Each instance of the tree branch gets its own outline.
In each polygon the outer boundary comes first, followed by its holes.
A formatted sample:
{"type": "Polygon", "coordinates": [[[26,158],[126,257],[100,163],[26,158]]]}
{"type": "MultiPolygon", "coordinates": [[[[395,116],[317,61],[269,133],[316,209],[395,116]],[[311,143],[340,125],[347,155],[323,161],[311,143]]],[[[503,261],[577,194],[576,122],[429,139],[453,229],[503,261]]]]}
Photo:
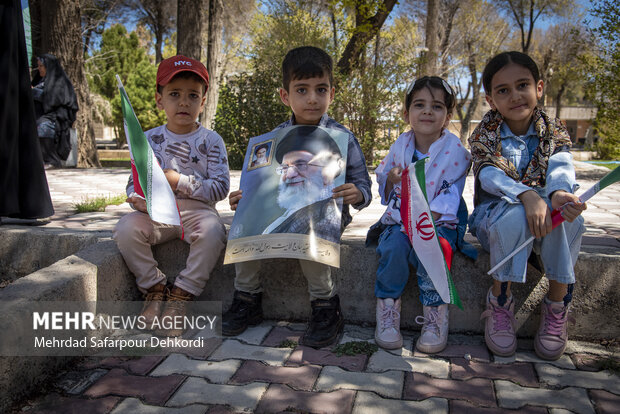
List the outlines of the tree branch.
{"type": "Polygon", "coordinates": [[[384,0],[375,15],[369,18],[363,18],[359,12],[359,6],[356,4],[356,26],[355,31],[348,43],[341,57],[336,66],[338,72],[345,76],[349,75],[354,65],[356,65],[360,55],[365,45],[378,33],[397,1],[398,0],[384,0]],[[361,29],[362,27],[370,24],[370,29],[361,29]]]}

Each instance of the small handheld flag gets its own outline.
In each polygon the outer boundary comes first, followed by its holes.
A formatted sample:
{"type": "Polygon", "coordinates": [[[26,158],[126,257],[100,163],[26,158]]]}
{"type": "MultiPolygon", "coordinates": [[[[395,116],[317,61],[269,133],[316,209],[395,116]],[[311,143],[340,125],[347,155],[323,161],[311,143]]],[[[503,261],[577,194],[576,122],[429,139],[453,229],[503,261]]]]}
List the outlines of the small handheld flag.
{"type": "Polygon", "coordinates": [[[121,105],[123,116],[125,132],[130,152],[133,182],[136,193],[145,198],[148,212],[152,220],[161,223],[181,226],[181,221],[175,197],[163,171],[160,166],[134,112],[126,92],[118,75],[116,75],[121,98],[121,105]]]}
{"type": "Polygon", "coordinates": [[[446,239],[438,237],[428,202],[426,191],[425,165],[427,158],[426,158],[409,165],[402,174],[401,216],[406,232],[419,259],[438,293],[444,302],[454,304],[463,309],[462,304],[451,277],[450,271],[452,255],[452,250],[446,239]]]}
{"type": "MultiPolygon", "coordinates": [[[[620,167],[617,167],[606,175],[598,182],[591,187],[579,197],[581,203],[587,202],[591,198],[597,193],[608,186],[616,182],[620,181],[620,167]]],[[[487,272],[488,275],[492,275],[496,271],[515,255],[535,239],[536,237],[532,236],[487,272]]],[[[561,215],[561,211],[556,209],[552,211],[552,228],[555,229],[560,224],[565,221],[564,217],[561,215]]]]}

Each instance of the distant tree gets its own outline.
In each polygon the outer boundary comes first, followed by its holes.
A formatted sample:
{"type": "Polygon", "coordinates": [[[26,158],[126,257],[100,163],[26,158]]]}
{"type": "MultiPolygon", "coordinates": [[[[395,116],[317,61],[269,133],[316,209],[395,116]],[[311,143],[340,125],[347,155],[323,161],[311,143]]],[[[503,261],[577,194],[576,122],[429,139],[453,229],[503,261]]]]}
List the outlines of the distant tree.
{"type": "Polygon", "coordinates": [[[205,106],[202,115],[202,122],[208,129],[214,125],[218,103],[220,86],[228,73],[240,71],[239,63],[245,68],[247,61],[243,57],[240,46],[247,38],[247,28],[249,22],[256,11],[256,5],[254,0],[227,0],[223,5],[221,0],[210,2],[209,12],[212,6],[215,7],[215,12],[209,14],[207,33],[203,33],[203,44],[206,44],[206,60],[209,73],[209,89],[205,106]]]}
{"type": "Polygon", "coordinates": [[[342,5],[346,7],[352,7],[354,11],[354,27],[346,45],[336,65],[338,71],[341,75],[346,76],[350,73],[352,69],[359,61],[359,59],[368,43],[378,34],[390,13],[397,2],[396,0],[343,0],[342,5]]]}
{"type": "Polygon", "coordinates": [[[112,119],[106,120],[114,125],[119,146],[125,143],[125,135],[123,129],[123,121],[117,84],[115,77],[116,73],[120,76],[142,128],[146,130],[165,123],[165,114],[157,109],[154,98],[156,79],[156,66],[151,63],[144,48],[139,47],[139,40],[136,32],[128,33],[125,27],[119,24],[106,30],[102,33],[100,49],[93,56],[89,65],[89,69],[92,74],[91,82],[94,90],[112,103],[112,119]]]}
{"type": "Polygon", "coordinates": [[[604,159],[620,159],[620,25],[620,4],[612,0],[598,0],[593,2],[591,13],[600,23],[591,31],[596,37],[599,47],[595,56],[586,61],[592,75],[589,96],[597,105],[598,109],[595,124],[597,131],[601,138],[596,148],[600,157],[604,159]]]}
{"type": "Polygon", "coordinates": [[[462,142],[466,143],[470,133],[470,124],[483,98],[483,89],[481,73],[487,61],[500,50],[509,33],[508,25],[500,16],[498,11],[494,5],[485,0],[467,0],[461,3],[461,7],[455,19],[453,35],[458,41],[451,55],[453,60],[458,61],[462,68],[454,73],[454,79],[463,79],[463,82],[452,82],[453,86],[457,93],[457,99],[455,114],[460,121],[460,138],[462,142]],[[463,83],[466,78],[468,83],[463,83]]]}
{"type": "Polygon", "coordinates": [[[255,71],[251,73],[236,74],[228,78],[227,82],[222,85],[214,124],[214,129],[223,137],[227,148],[230,168],[241,170],[249,138],[266,133],[288,118],[288,110],[279,100],[274,99],[279,83],[270,72],[255,71]]]}
{"type": "Polygon", "coordinates": [[[171,32],[175,29],[177,8],[177,0],[130,0],[129,4],[136,12],[138,21],[144,24],[151,30],[155,38],[155,62],[158,64],[162,59],[162,49],[166,38],[170,36],[171,32]]]}
{"type": "Polygon", "coordinates": [[[551,17],[558,16],[565,16],[570,13],[575,9],[575,5],[574,0],[496,0],[497,4],[506,11],[507,16],[519,26],[521,49],[523,53],[528,53],[531,43],[535,25],[539,18],[543,16],[551,17]]]}
{"type": "Polygon", "coordinates": [[[229,37],[244,29],[247,18],[255,9],[253,1],[243,0],[230,0],[225,3],[221,0],[178,0],[177,35],[177,53],[185,55],[204,62],[210,77],[206,104],[200,119],[206,128],[211,128],[215,115],[217,107],[222,68],[227,60],[222,51],[224,40],[224,33],[228,33],[229,37]]]}
{"type": "Polygon", "coordinates": [[[360,142],[366,161],[370,165],[375,165],[376,150],[387,148],[390,143],[385,140],[382,132],[393,127],[396,129],[401,126],[402,107],[401,103],[403,86],[411,61],[404,64],[400,51],[395,44],[397,39],[393,30],[388,30],[377,34],[359,57],[355,66],[346,78],[339,74],[340,79],[335,101],[333,105],[335,113],[339,113],[339,121],[344,123],[356,136],[360,142]]]}
{"type": "Polygon", "coordinates": [[[205,127],[210,128],[216,113],[219,88],[219,76],[221,56],[224,19],[224,6],[222,0],[208,0],[207,42],[206,59],[206,67],[212,81],[207,92],[207,101],[204,108],[202,116],[203,123],[205,127]]]}
{"type": "Polygon", "coordinates": [[[432,75],[437,75],[437,64],[439,53],[439,33],[441,29],[439,25],[439,0],[427,0],[427,8],[425,30],[425,49],[422,55],[422,67],[421,65],[419,76],[432,75]]]}
{"type": "Polygon", "coordinates": [[[35,0],[31,2],[33,25],[37,34],[33,38],[33,54],[52,53],[57,57],[72,83],[76,92],[79,109],[75,125],[78,135],[78,167],[91,167],[100,166],[97,153],[91,111],[92,103],[84,66],[83,44],[82,40],[80,0],[35,0]]]}
{"type": "Polygon", "coordinates": [[[556,116],[562,119],[561,110],[565,103],[575,103],[583,98],[587,81],[586,70],[582,62],[592,55],[591,49],[595,49],[593,39],[581,25],[569,22],[563,22],[547,29],[539,42],[532,42],[531,54],[539,64],[542,77],[545,83],[545,96],[551,98],[545,100],[546,105],[553,104],[556,109],[556,116]]]}
{"type": "Polygon", "coordinates": [[[249,57],[248,73],[230,77],[221,93],[216,118],[215,128],[232,148],[239,148],[239,142],[246,143],[252,132],[265,133],[287,118],[289,111],[280,101],[277,91],[281,84],[281,63],[288,50],[300,46],[312,45],[325,49],[335,61],[336,99],[330,109],[330,114],[345,124],[358,136],[368,162],[372,162],[374,151],[381,137],[379,131],[387,116],[393,115],[394,98],[402,88],[402,78],[395,76],[395,67],[402,68],[403,63],[390,46],[396,42],[393,33],[382,33],[383,24],[396,2],[392,1],[328,1],[272,0],[264,3],[263,13],[257,13],[250,26],[248,47],[236,52],[249,57]],[[246,112],[247,105],[253,108],[253,112],[246,112]]]}
{"type": "Polygon", "coordinates": [[[455,18],[463,6],[467,4],[467,1],[459,0],[442,0],[440,4],[438,23],[438,27],[442,29],[438,31],[439,41],[439,49],[437,73],[445,79],[451,71],[454,64],[452,57],[457,43],[452,35],[455,24],[455,18]]]}
{"type": "Polygon", "coordinates": [[[83,44],[84,55],[87,56],[91,44],[91,40],[94,34],[100,37],[109,19],[112,18],[116,21],[122,20],[122,12],[125,0],[80,0],[81,9],[83,40],[83,44]]]}

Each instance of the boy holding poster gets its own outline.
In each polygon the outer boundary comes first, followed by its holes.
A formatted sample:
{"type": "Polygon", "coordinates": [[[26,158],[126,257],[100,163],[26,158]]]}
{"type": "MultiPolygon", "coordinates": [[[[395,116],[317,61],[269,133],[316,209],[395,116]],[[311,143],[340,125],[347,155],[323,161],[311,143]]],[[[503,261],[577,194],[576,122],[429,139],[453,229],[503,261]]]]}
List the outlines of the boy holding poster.
{"type": "MultiPolygon", "coordinates": [[[[136,211],[121,218],[115,229],[114,237],[129,269],[135,276],[138,287],[145,297],[145,303],[141,314],[150,327],[156,319],[185,317],[186,302],[200,295],[225,245],[226,231],[214,206],[216,202],[226,197],[229,189],[229,173],[226,150],[223,140],[217,133],[206,129],[196,121],[204,106],[209,77],[206,69],[201,62],[178,55],[161,61],[157,73],[157,90],[155,96],[158,108],[165,111],[167,124],[149,130],[145,134],[154,156],[153,162],[161,167],[165,176],[164,186],[169,185],[174,193],[180,216],[183,225],[164,224],[163,220],[155,220],[147,213],[147,201],[138,195],[138,183],[130,176],[127,188],[128,201],[136,211]],[[173,287],[166,287],[167,277],[158,268],[151,249],[152,245],[161,243],[178,237],[191,245],[185,267],[176,278],[173,287]]],[[[162,329],[155,329],[155,334],[165,336],[181,336],[183,329],[162,329]]],[[[152,192],[159,190],[153,185],[152,192]]],[[[160,188],[161,192],[171,189],[160,188]]]]}
{"type": "MultiPolygon", "coordinates": [[[[343,204],[341,226],[341,232],[352,220],[348,207],[349,203],[358,210],[367,206],[371,200],[371,183],[366,167],[365,159],[358,141],[350,131],[330,118],[326,112],[334,97],[335,89],[333,85],[332,60],[323,50],[315,47],[299,47],[288,52],[282,64],[283,80],[280,96],[283,103],[290,107],[293,113],[291,119],[278,126],[276,129],[289,127],[295,125],[312,125],[339,130],[348,134],[348,139],[345,183],[332,189],[333,199],[342,198],[343,204]]],[[[301,341],[305,346],[322,347],[332,344],[336,339],[343,326],[343,318],[341,312],[339,298],[335,291],[330,266],[321,263],[299,259],[301,269],[308,282],[312,311],[310,323],[301,341]]],[[[262,322],[262,290],[259,277],[261,260],[236,263],[235,293],[232,305],[223,315],[222,334],[231,336],[241,334],[248,326],[262,322]]],[[[276,156],[276,161],[281,163],[280,170],[301,175],[306,168],[296,160],[289,163],[283,154],[276,156]]],[[[229,200],[231,209],[236,210],[243,191],[238,190],[230,193],[229,200]]],[[[290,146],[291,152],[309,152],[300,141],[290,146]]],[[[303,140],[303,134],[297,138],[303,140]]]]}

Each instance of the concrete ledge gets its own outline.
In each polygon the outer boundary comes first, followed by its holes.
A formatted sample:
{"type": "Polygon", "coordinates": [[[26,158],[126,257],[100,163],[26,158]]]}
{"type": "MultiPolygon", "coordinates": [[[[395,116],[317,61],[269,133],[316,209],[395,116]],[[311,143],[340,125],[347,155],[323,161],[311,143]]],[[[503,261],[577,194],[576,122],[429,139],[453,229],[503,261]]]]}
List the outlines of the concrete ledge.
{"type": "Polygon", "coordinates": [[[51,229],[27,228],[22,227],[3,229],[0,238],[0,251],[2,255],[0,259],[0,278],[14,280],[48,266],[55,262],[68,256],[89,245],[96,243],[99,238],[96,232],[80,232],[51,229]]]}
{"type": "MultiPolygon", "coordinates": [[[[9,301],[16,305],[21,300],[136,300],[140,297],[133,278],[126,266],[114,241],[108,238],[74,236],[86,247],[77,253],[16,281],[0,291],[0,303],[6,305],[9,301]]],[[[573,310],[576,322],[571,331],[571,337],[593,339],[616,337],[620,329],[620,321],[612,316],[620,313],[620,299],[616,296],[620,288],[620,254],[616,248],[590,246],[582,250],[576,266],[577,282],[574,293],[573,310]]],[[[345,238],[341,247],[341,268],[332,270],[345,317],[349,322],[374,324],[375,301],[374,286],[378,257],[373,249],[364,247],[362,240],[345,238]]],[[[265,260],[260,273],[264,288],[264,315],[271,319],[306,320],[310,312],[306,281],[296,260],[286,259],[265,260]]],[[[484,332],[479,316],[484,309],[484,298],[492,279],[485,274],[489,267],[489,255],[482,251],[476,263],[460,254],[455,255],[453,266],[453,276],[464,307],[463,312],[454,306],[451,312],[451,332],[484,332]]],[[[547,287],[547,280],[531,267],[526,284],[514,284],[513,290],[517,299],[517,318],[520,336],[533,336],[538,324],[539,305],[547,287]]],[[[222,301],[225,308],[230,304],[234,290],[234,265],[222,265],[223,253],[200,299],[222,301]]],[[[190,247],[179,239],[153,247],[154,256],[171,282],[183,268],[190,247]]],[[[418,328],[413,319],[422,313],[415,277],[412,277],[403,296],[402,327],[418,328]]],[[[13,233],[22,238],[21,247],[31,246],[40,237],[30,232],[30,239],[24,234],[13,233]]]]}
{"type": "MultiPolygon", "coordinates": [[[[581,251],[576,267],[577,281],[573,297],[573,312],[576,322],[570,331],[571,337],[591,340],[616,337],[620,331],[620,321],[615,317],[620,311],[620,299],[616,296],[620,289],[620,256],[617,250],[600,248],[581,251]]],[[[375,325],[375,306],[374,287],[378,256],[373,249],[366,248],[361,240],[345,240],[341,247],[341,268],[332,270],[340,297],[345,320],[354,323],[375,325]]],[[[310,314],[310,307],[306,281],[296,260],[275,259],[265,261],[260,273],[264,289],[263,308],[266,319],[307,320],[310,314]]],[[[485,297],[492,280],[486,273],[489,268],[489,255],[480,249],[480,257],[475,262],[460,254],[455,255],[453,266],[453,277],[463,303],[464,311],[452,306],[450,317],[450,332],[465,332],[484,333],[484,327],[479,318],[485,307],[485,297]]],[[[517,334],[522,337],[532,337],[537,331],[540,311],[539,307],[548,287],[548,282],[538,271],[530,267],[526,284],[513,284],[513,291],[517,300],[516,317],[519,328],[517,334]]],[[[222,300],[225,310],[232,300],[234,288],[234,265],[221,265],[222,257],[200,297],[204,300],[222,300]]],[[[162,271],[170,277],[182,271],[189,248],[184,242],[176,240],[154,247],[154,253],[162,271]]],[[[415,276],[412,276],[404,294],[401,324],[403,328],[420,328],[413,320],[422,313],[415,276]]]]}
{"type": "MultiPolygon", "coordinates": [[[[135,300],[140,298],[133,276],[127,268],[114,241],[109,238],[109,234],[96,234],[89,237],[74,234],[66,236],[68,244],[86,246],[74,254],[15,281],[0,291],[0,312],[7,314],[18,311],[25,301],[94,301],[135,300]]],[[[570,330],[571,338],[593,340],[616,337],[620,331],[620,321],[615,317],[620,311],[619,251],[615,248],[590,246],[583,249],[576,267],[578,281],[574,294],[573,307],[576,323],[570,330]]],[[[374,250],[365,247],[362,240],[345,238],[341,247],[341,268],[332,270],[340,296],[345,319],[349,322],[374,326],[375,310],[374,284],[378,258],[374,250]]],[[[296,260],[278,259],[265,261],[261,270],[264,292],[263,308],[266,318],[307,321],[310,311],[306,281],[296,260]]],[[[464,311],[452,307],[450,315],[450,332],[484,332],[479,317],[484,308],[484,298],[492,279],[485,274],[489,267],[489,255],[482,251],[476,263],[460,254],[455,255],[453,266],[454,278],[464,306],[464,311]]],[[[73,359],[69,357],[0,357],[3,373],[0,377],[0,412],[27,395],[73,359]]],[[[514,285],[513,291],[517,299],[518,336],[532,337],[538,325],[539,306],[548,284],[535,269],[530,269],[527,283],[514,285]]],[[[234,290],[234,265],[222,265],[223,253],[199,300],[223,301],[224,310],[231,302],[234,290]]],[[[184,266],[190,246],[179,240],[174,240],[154,247],[154,253],[162,271],[172,279],[184,266]]],[[[415,280],[413,277],[404,294],[401,324],[404,328],[419,328],[414,322],[415,316],[422,314],[415,280]]],[[[22,241],[5,244],[14,250],[7,250],[11,256],[33,244],[40,235],[29,230],[26,235],[16,231],[11,237],[22,241]]],[[[61,232],[41,244],[42,257],[53,251],[61,232]]],[[[2,231],[3,235],[14,233],[10,231],[2,231]]]]}
{"type": "MultiPolygon", "coordinates": [[[[136,300],[139,296],[133,277],[127,268],[114,242],[110,239],[89,245],[75,254],[58,261],[51,265],[19,279],[0,291],[0,313],[7,315],[20,311],[26,303],[37,301],[89,301],[136,300]]],[[[0,357],[2,372],[0,376],[0,411],[7,409],[10,405],[26,396],[73,361],[75,357],[0,357]]]]}

